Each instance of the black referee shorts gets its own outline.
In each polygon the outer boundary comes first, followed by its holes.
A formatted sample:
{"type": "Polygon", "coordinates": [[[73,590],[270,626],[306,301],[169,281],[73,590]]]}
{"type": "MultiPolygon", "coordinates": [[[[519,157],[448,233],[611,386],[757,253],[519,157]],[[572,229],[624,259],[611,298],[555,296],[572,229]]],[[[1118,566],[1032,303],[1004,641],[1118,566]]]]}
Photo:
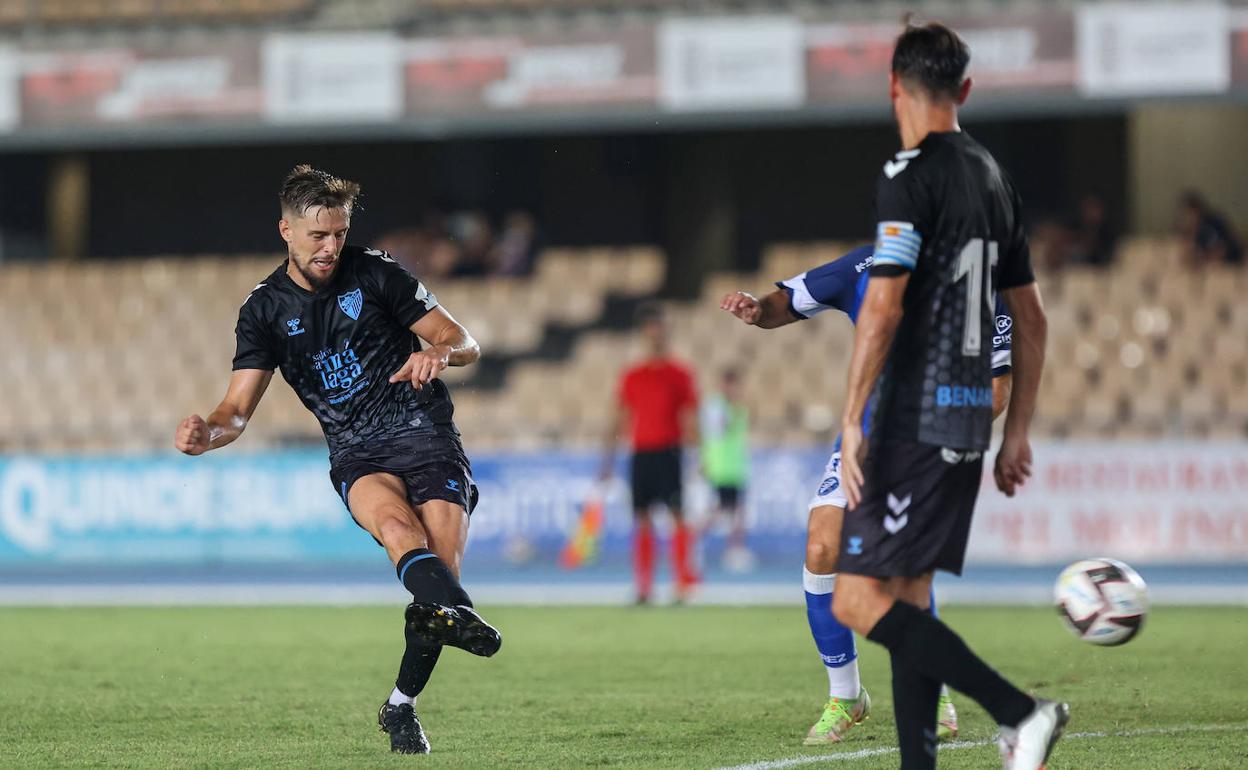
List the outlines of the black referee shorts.
{"type": "Polygon", "coordinates": [[[961,575],[983,464],[983,454],[906,441],[886,440],[871,444],[863,469],[866,481],[860,505],[844,514],[839,561],[839,572],[876,577],[915,577],[937,569],[961,575]]]}
{"type": "Polygon", "coordinates": [[[349,492],[354,483],[365,476],[376,473],[387,473],[399,477],[405,484],[408,502],[414,507],[434,499],[455,503],[471,514],[479,499],[479,491],[472,479],[470,464],[457,437],[448,435],[414,436],[382,442],[369,446],[366,453],[357,452],[331,459],[330,480],[350,511],[349,492]]]}
{"type": "Polygon", "coordinates": [[[634,452],[631,459],[630,474],[633,507],[634,511],[647,510],[655,504],[662,504],[672,511],[681,510],[683,500],[682,459],[682,449],[678,446],[660,450],[634,452]]]}

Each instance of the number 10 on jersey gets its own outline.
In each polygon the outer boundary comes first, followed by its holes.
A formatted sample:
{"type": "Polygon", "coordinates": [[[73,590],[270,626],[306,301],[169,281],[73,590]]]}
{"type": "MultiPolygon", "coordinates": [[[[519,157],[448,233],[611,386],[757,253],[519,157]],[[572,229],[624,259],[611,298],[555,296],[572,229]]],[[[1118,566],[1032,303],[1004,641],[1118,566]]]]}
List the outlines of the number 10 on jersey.
{"type": "Polygon", "coordinates": [[[982,293],[984,303],[982,307],[991,317],[995,310],[995,297],[992,285],[992,275],[999,258],[997,242],[976,238],[967,242],[960,252],[953,277],[955,283],[966,277],[966,302],[962,350],[963,356],[978,356],[982,349],[981,305],[978,299],[982,293]],[[987,265],[985,265],[985,244],[987,255],[987,265]]]}

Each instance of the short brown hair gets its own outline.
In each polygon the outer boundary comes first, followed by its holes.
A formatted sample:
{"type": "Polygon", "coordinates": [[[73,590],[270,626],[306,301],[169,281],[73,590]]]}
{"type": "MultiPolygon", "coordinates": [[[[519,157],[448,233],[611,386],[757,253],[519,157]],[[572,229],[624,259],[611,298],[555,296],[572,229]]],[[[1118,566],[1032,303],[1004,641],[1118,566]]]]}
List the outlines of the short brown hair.
{"type": "Polygon", "coordinates": [[[301,216],[310,208],[319,206],[334,209],[341,208],[350,213],[360,195],[361,188],[358,183],[339,178],[306,164],[302,164],[293,168],[283,181],[279,195],[283,214],[291,214],[301,216]]]}

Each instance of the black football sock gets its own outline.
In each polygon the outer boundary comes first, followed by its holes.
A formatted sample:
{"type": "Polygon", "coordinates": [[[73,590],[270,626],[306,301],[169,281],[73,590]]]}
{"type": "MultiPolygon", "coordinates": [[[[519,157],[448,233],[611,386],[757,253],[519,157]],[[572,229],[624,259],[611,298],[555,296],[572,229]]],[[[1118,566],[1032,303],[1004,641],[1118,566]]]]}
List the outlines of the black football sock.
{"type": "Polygon", "coordinates": [[[912,604],[895,601],[888,611],[868,634],[867,638],[886,647],[896,660],[937,682],[943,682],[973,698],[990,713],[997,723],[1014,728],[1035,708],[1035,701],[1010,683],[973,653],[960,637],[940,621],[912,604]]]}
{"type": "Polygon", "coordinates": [[[396,564],[396,572],[400,581],[418,602],[429,602],[452,606],[472,606],[472,601],[445,563],[427,548],[419,548],[404,554],[396,564]]]}
{"type": "Polygon", "coordinates": [[[442,645],[429,642],[417,634],[406,632],[406,648],[402,658],[395,686],[404,695],[414,698],[424,689],[440,656],[442,645]]]}
{"type": "Polygon", "coordinates": [[[891,657],[892,667],[892,682],[895,716],[902,770],[933,770],[936,766],[936,712],[940,690],[940,683],[909,666],[894,653],[891,657]]]}

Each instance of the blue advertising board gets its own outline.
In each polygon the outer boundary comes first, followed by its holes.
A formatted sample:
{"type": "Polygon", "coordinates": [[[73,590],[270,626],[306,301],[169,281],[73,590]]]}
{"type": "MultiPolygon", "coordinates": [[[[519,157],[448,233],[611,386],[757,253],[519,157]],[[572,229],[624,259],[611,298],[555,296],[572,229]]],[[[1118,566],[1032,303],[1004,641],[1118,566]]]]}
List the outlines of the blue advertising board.
{"type": "MultiPolygon", "coordinates": [[[[295,450],[263,453],[224,452],[193,458],[174,454],[116,457],[0,457],[0,568],[66,564],[114,565],[311,563],[316,564],[376,563],[378,546],[355,524],[328,480],[328,462],[322,451],[295,450]]],[[[481,490],[481,502],[473,516],[470,537],[472,563],[506,569],[552,562],[576,522],[584,501],[597,484],[598,456],[591,452],[481,454],[473,460],[474,477],[481,490]]],[[[761,558],[783,553],[787,564],[800,557],[808,497],[817,486],[826,456],[821,450],[762,450],[755,454],[747,504],[752,546],[761,558]]],[[[601,561],[623,562],[632,521],[623,464],[606,489],[606,515],[601,561]]],[[[687,489],[687,509],[694,520],[704,516],[710,505],[709,488],[691,476],[687,489]]]]}

